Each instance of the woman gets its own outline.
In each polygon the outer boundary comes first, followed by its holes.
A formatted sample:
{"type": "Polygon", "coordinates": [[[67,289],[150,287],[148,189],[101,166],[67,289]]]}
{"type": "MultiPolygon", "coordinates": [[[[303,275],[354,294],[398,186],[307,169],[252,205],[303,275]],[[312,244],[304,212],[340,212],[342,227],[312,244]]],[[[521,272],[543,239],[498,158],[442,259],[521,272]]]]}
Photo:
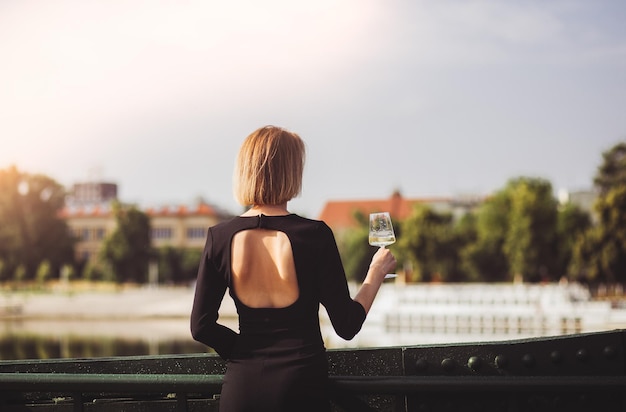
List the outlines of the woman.
{"type": "Polygon", "coordinates": [[[191,318],[191,331],[194,339],[211,347],[228,362],[220,399],[220,411],[329,411],[327,360],[318,318],[319,304],[324,305],[337,335],[351,340],[361,328],[385,275],[395,268],[395,259],[387,249],[380,248],[373,257],[363,284],[354,299],[350,297],[343,267],[331,229],[324,222],[303,218],[288,211],[286,203],[300,193],[305,156],[305,145],[298,135],[277,127],[267,126],[257,130],[246,138],[238,155],[234,178],[236,199],[243,205],[251,207],[242,215],[210,228],[199,269],[191,318]],[[227,288],[234,301],[239,317],[239,333],[217,323],[218,310],[227,288]]]}

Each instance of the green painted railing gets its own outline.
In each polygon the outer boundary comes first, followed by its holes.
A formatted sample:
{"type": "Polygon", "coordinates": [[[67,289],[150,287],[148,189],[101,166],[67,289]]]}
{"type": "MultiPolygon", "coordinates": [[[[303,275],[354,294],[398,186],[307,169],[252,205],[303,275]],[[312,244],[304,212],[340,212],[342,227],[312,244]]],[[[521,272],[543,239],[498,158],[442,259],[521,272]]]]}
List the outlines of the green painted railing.
{"type": "MultiPolygon", "coordinates": [[[[626,411],[626,381],[623,331],[606,332],[501,342],[486,342],[477,344],[433,345],[329,351],[330,375],[334,409],[339,411],[626,411]]],[[[225,364],[217,356],[210,354],[191,355],[15,361],[0,361],[0,410],[9,412],[88,411],[217,411],[225,364]]]]}

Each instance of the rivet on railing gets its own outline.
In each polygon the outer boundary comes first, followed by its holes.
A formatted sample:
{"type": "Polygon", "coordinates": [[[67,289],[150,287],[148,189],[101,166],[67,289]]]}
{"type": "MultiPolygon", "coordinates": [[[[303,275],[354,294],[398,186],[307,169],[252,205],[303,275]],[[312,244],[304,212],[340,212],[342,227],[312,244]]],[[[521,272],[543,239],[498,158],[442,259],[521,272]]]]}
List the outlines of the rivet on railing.
{"type": "Polygon", "coordinates": [[[525,354],[522,358],[522,362],[524,365],[525,366],[529,368],[534,367],[535,363],[535,359],[533,355],[531,354],[525,354]]]}
{"type": "Polygon", "coordinates": [[[603,351],[605,357],[609,359],[611,359],[615,357],[617,353],[615,348],[612,346],[606,346],[603,351]]]}
{"type": "Polygon", "coordinates": [[[557,350],[551,351],[550,358],[553,364],[561,364],[563,360],[563,356],[561,352],[557,350]]]}
{"type": "Polygon", "coordinates": [[[441,365],[445,372],[450,372],[455,369],[456,364],[454,360],[449,358],[446,358],[442,360],[441,365]]]}
{"type": "Polygon", "coordinates": [[[576,357],[579,361],[584,362],[586,362],[589,358],[589,351],[583,348],[581,349],[579,349],[576,353],[576,357]]]}
{"type": "Polygon", "coordinates": [[[507,357],[504,355],[497,355],[495,359],[495,364],[498,369],[503,369],[507,367],[509,362],[507,357]]]}
{"type": "Polygon", "coordinates": [[[470,357],[467,364],[470,369],[476,372],[477,371],[481,369],[482,363],[480,358],[476,356],[471,356],[473,357],[470,357]]]}
{"type": "Polygon", "coordinates": [[[417,372],[420,373],[424,373],[428,371],[429,365],[427,360],[423,358],[419,358],[415,363],[415,367],[417,372]]]}

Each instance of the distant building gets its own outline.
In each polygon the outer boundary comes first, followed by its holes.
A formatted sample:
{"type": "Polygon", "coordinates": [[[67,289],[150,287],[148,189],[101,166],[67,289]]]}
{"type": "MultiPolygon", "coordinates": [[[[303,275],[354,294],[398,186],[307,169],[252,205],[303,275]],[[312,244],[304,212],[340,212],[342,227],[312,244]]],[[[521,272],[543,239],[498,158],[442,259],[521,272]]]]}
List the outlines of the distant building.
{"type": "MultiPolygon", "coordinates": [[[[66,222],[71,232],[77,241],[75,245],[75,258],[80,261],[95,261],[105,238],[116,229],[116,221],[113,215],[111,206],[112,202],[117,200],[117,185],[113,183],[81,183],[73,186],[71,191],[66,200],[66,207],[61,211],[60,215],[66,222]]],[[[152,245],[158,248],[168,246],[176,248],[192,248],[201,249],[204,245],[208,228],[232,216],[201,200],[194,206],[182,206],[154,208],[149,208],[143,211],[150,217],[152,245]]]]}
{"type": "MultiPolygon", "coordinates": [[[[192,248],[201,249],[204,245],[208,228],[229,217],[229,215],[204,202],[192,207],[182,206],[143,210],[150,217],[152,245],[157,248],[167,246],[178,248],[192,248]]],[[[98,253],[106,236],[115,230],[116,224],[110,205],[103,206],[67,207],[62,211],[61,216],[67,223],[72,233],[77,240],[75,247],[75,258],[81,261],[92,261],[97,258],[98,253]]]]}
{"type": "Polygon", "coordinates": [[[569,203],[578,206],[582,210],[592,214],[594,213],[594,205],[598,197],[598,192],[591,190],[582,190],[574,191],[560,190],[558,194],[558,199],[560,204],[563,205],[569,203]]]}
{"type": "Polygon", "coordinates": [[[428,206],[439,212],[449,212],[456,216],[460,216],[473,209],[484,201],[483,197],[476,196],[458,197],[404,198],[397,190],[387,199],[336,200],[327,202],[322,210],[319,219],[327,223],[335,233],[341,233],[348,229],[355,228],[358,224],[354,217],[357,212],[367,216],[371,213],[385,211],[390,213],[392,220],[399,221],[408,218],[416,205],[428,206]]]}
{"type": "Polygon", "coordinates": [[[154,247],[160,247],[169,246],[177,248],[193,248],[202,249],[205,243],[208,228],[231,216],[216,209],[212,206],[205,203],[200,203],[193,207],[182,206],[157,208],[150,208],[145,211],[150,218],[152,243],[154,247]]]}
{"type": "Polygon", "coordinates": [[[109,205],[102,207],[66,207],[61,212],[61,216],[66,222],[72,234],[76,240],[74,250],[75,258],[79,261],[91,261],[95,259],[105,237],[115,229],[116,223],[113,217],[109,205]]]}
{"type": "Polygon", "coordinates": [[[102,205],[110,203],[112,201],[117,200],[118,194],[118,187],[116,183],[94,182],[88,182],[84,183],[78,183],[73,185],[71,190],[66,198],[66,204],[75,206],[98,205],[102,205]]]}

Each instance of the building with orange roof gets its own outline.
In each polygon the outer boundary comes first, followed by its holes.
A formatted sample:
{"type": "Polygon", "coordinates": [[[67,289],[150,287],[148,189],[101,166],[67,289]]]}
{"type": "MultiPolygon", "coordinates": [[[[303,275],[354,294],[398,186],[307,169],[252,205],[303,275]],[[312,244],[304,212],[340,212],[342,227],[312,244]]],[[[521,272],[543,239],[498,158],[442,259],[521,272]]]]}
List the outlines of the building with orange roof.
{"type": "Polygon", "coordinates": [[[381,199],[341,200],[328,201],[322,210],[319,219],[325,222],[338,234],[358,226],[358,222],[355,217],[358,212],[367,217],[370,213],[388,211],[393,221],[400,221],[408,218],[417,205],[428,206],[440,212],[450,212],[456,215],[463,214],[480,204],[484,199],[476,196],[472,197],[439,197],[417,198],[404,198],[399,191],[395,191],[388,199],[381,199]]]}
{"type": "Polygon", "coordinates": [[[206,240],[207,229],[230,216],[210,205],[202,202],[192,207],[182,205],[174,207],[153,208],[145,210],[150,218],[152,243],[154,247],[160,247],[169,246],[177,248],[195,248],[202,249],[206,240]]]}
{"type": "MultiPolygon", "coordinates": [[[[116,229],[116,221],[111,208],[111,202],[116,201],[117,188],[107,184],[90,183],[76,186],[69,197],[65,207],[60,213],[77,241],[75,245],[75,255],[78,261],[92,261],[96,258],[105,238],[116,229]]],[[[201,200],[193,206],[183,205],[144,209],[150,220],[152,245],[157,248],[169,246],[180,249],[189,248],[202,249],[204,245],[208,228],[230,217],[231,215],[201,200]]]]}

